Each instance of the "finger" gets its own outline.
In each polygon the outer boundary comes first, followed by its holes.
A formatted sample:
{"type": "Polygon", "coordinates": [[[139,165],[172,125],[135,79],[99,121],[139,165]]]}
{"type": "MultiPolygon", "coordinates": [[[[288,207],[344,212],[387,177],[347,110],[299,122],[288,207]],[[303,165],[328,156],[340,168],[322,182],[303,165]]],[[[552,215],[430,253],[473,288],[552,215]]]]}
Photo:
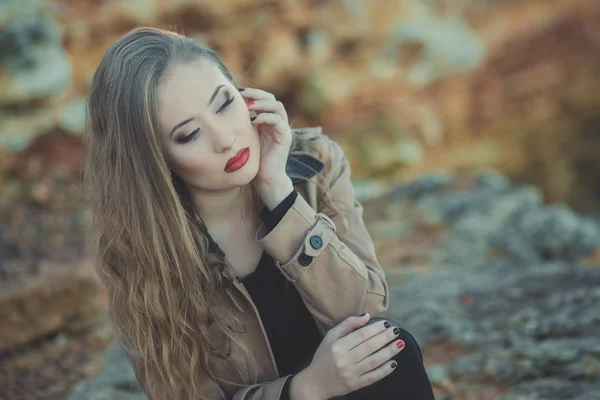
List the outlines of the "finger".
{"type": "MultiPolygon", "coordinates": [[[[254,125],[266,124],[270,124],[275,126],[275,131],[273,135],[273,139],[276,143],[281,144],[285,138],[286,132],[290,130],[288,124],[279,115],[271,113],[263,113],[257,115],[256,119],[250,122],[254,125]]],[[[291,130],[289,135],[291,138],[291,130]]]]}
{"type": "Polygon", "coordinates": [[[257,100],[255,101],[247,102],[249,110],[254,111],[258,111],[275,113],[281,116],[283,120],[287,122],[288,118],[287,113],[283,104],[276,100],[257,100]]]}
{"type": "Polygon", "coordinates": [[[241,92],[240,92],[243,97],[256,100],[276,100],[275,96],[273,94],[263,90],[254,88],[243,88],[245,89],[241,92]]]}
{"type": "Polygon", "coordinates": [[[358,377],[356,381],[358,389],[368,386],[374,383],[379,381],[384,378],[390,374],[396,369],[397,365],[397,361],[389,361],[372,371],[370,371],[358,377]]]}
{"type": "MultiPolygon", "coordinates": [[[[396,339],[401,331],[396,327],[389,327],[369,338],[351,349],[352,356],[356,361],[362,360],[377,352],[389,343],[396,339]]],[[[354,333],[354,335],[360,334],[362,330],[366,331],[368,327],[365,327],[354,333]]],[[[364,333],[367,335],[370,333],[364,333]]]]}
{"type": "Polygon", "coordinates": [[[382,321],[380,322],[374,323],[357,330],[351,334],[347,335],[343,340],[343,344],[345,348],[352,349],[364,342],[370,339],[376,335],[390,328],[390,324],[386,321],[382,321]]]}
{"type": "Polygon", "coordinates": [[[393,342],[377,351],[373,354],[363,359],[356,364],[356,368],[357,374],[364,374],[377,368],[383,364],[391,359],[403,350],[405,345],[404,341],[400,340],[394,340],[393,342]]]}
{"type": "Polygon", "coordinates": [[[327,335],[334,339],[340,339],[353,332],[357,329],[363,327],[368,321],[371,316],[367,313],[360,316],[352,316],[347,318],[329,331],[327,335]]]}

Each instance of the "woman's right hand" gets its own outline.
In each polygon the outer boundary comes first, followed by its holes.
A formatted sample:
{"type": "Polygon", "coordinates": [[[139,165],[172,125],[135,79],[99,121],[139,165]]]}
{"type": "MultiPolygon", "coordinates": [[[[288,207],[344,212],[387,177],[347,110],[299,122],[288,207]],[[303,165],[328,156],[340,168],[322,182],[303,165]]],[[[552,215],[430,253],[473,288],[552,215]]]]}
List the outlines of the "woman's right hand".
{"type": "Polygon", "coordinates": [[[294,400],[305,399],[324,400],[349,393],[370,385],[380,380],[391,373],[396,366],[396,362],[389,360],[400,352],[404,346],[404,342],[400,340],[394,340],[398,335],[397,328],[390,327],[389,323],[382,321],[365,326],[369,320],[369,314],[358,317],[349,317],[329,331],[316,351],[311,364],[292,379],[290,390],[290,397],[294,400]]]}

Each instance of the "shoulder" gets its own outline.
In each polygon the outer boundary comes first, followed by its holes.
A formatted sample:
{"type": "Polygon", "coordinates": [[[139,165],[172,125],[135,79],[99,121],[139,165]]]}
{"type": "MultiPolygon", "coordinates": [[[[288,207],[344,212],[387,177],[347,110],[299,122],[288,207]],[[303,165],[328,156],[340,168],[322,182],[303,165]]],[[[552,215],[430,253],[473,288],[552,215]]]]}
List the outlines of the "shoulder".
{"type": "Polygon", "coordinates": [[[347,161],[345,157],[344,152],[340,145],[323,132],[321,127],[310,127],[306,128],[292,129],[293,137],[292,147],[290,151],[290,165],[298,165],[306,179],[310,178],[317,174],[324,176],[326,181],[335,176],[341,167],[347,167],[347,161]]]}
{"type": "Polygon", "coordinates": [[[345,160],[344,152],[341,146],[329,136],[323,132],[322,128],[319,126],[317,127],[312,127],[292,129],[293,139],[292,152],[300,152],[307,153],[318,159],[324,163],[326,168],[331,167],[345,160]]]}
{"type": "Polygon", "coordinates": [[[315,126],[317,127],[312,127],[296,128],[292,129],[292,133],[295,139],[305,140],[318,142],[322,142],[333,141],[323,130],[321,126],[315,126]]]}

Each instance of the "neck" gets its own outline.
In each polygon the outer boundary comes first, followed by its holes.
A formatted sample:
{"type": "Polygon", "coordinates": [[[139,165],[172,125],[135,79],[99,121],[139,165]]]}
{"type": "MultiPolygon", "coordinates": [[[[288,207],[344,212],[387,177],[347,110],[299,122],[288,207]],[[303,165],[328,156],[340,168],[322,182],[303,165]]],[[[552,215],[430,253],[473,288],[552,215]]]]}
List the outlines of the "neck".
{"type": "Polygon", "coordinates": [[[238,187],[229,190],[212,192],[200,191],[188,188],[195,204],[199,208],[201,217],[204,222],[209,228],[213,227],[216,228],[220,226],[234,224],[240,224],[251,221],[248,220],[257,216],[253,215],[252,205],[248,198],[244,198],[244,190],[238,187]]]}

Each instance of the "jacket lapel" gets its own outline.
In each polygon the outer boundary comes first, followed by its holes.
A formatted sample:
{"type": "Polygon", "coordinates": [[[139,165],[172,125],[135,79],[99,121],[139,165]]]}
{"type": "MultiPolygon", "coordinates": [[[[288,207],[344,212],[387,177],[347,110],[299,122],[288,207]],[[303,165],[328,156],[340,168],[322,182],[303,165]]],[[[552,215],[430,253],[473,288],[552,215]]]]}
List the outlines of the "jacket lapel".
{"type": "Polygon", "coordinates": [[[324,169],[325,164],[317,158],[308,154],[289,154],[286,166],[286,172],[294,184],[307,180],[311,178],[324,169]]]}

